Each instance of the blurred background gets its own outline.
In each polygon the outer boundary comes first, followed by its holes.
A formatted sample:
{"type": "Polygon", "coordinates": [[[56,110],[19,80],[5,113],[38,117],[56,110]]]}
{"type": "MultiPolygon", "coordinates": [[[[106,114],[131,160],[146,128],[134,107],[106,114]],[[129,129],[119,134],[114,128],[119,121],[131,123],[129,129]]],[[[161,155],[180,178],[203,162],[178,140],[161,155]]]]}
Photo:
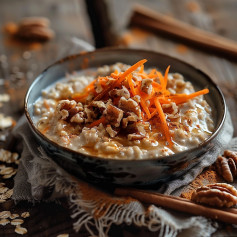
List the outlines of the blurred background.
{"type": "MultiPolygon", "coordinates": [[[[237,66],[236,62],[237,56],[237,0],[231,0],[116,0],[39,0],[0,0],[0,141],[5,142],[7,132],[12,129],[24,111],[24,98],[26,90],[40,72],[57,60],[68,55],[104,47],[118,47],[139,48],[159,52],[173,56],[189,63],[203,70],[221,87],[231,114],[235,129],[235,137],[237,133],[237,66]]],[[[55,233],[65,230],[72,236],[79,236],[73,231],[68,209],[55,204],[42,204],[31,208],[32,217],[28,224],[29,236],[56,236],[55,233]],[[37,234],[42,232],[46,235],[37,234]]],[[[146,236],[141,230],[115,227],[111,231],[114,236],[146,236]]],[[[0,229],[0,236],[16,236],[12,228],[8,226],[4,229],[0,229]]],[[[80,236],[87,236],[87,234],[80,234],[80,236]]]]}

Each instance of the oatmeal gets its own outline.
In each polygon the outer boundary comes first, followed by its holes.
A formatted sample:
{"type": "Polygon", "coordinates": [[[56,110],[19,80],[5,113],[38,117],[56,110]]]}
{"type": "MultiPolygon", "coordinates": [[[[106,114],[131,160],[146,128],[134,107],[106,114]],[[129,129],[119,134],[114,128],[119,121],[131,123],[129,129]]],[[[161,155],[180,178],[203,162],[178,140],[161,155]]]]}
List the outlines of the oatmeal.
{"type": "Polygon", "coordinates": [[[118,159],[145,159],[171,155],[194,147],[203,142],[212,134],[214,127],[211,108],[202,96],[210,91],[205,89],[195,92],[192,84],[184,79],[182,75],[177,73],[169,73],[169,66],[163,74],[156,69],[144,69],[144,59],[131,66],[119,63],[110,66],[106,65],[98,69],[95,76],[69,75],[64,79],[51,86],[42,92],[42,97],[33,105],[38,129],[51,140],[67,148],[86,154],[118,159]]]}

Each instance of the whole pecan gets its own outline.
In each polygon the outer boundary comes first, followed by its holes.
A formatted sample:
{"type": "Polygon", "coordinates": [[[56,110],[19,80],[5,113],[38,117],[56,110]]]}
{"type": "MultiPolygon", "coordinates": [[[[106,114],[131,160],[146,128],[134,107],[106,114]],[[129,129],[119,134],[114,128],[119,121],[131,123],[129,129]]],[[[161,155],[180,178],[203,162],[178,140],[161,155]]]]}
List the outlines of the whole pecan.
{"type": "Polygon", "coordinates": [[[237,162],[237,152],[236,151],[226,150],[224,152],[224,157],[228,158],[232,158],[235,162],[236,164],[237,162]]]}
{"type": "Polygon", "coordinates": [[[224,183],[214,183],[216,184],[211,184],[204,186],[201,187],[194,191],[192,195],[191,200],[195,202],[212,206],[219,207],[231,207],[236,205],[237,203],[237,191],[232,185],[224,183]]]}
{"type": "MultiPolygon", "coordinates": [[[[228,158],[222,157],[224,156],[220,156],[217,158],[216,165],[217,171],[224,179],[225,180],[228,182],[233,182],[233,175],[230,168],[229,163],[227,159],[228,158]]],[[[233,165],[232,162],[231,165],[233,165]]]]}
{"type": "Polygon", "coordinates": [[[237,177],[237,152],[232,151],[228,150],[225,150],[223,156],[219,156],[216,161],[216,168],[218,173],[223,177],[225,181],[229,182],[233,182],[235,177],[237,177]]]}
{"type": "Polygon", "coordinates": [[[26,17],[21,20],[17,26],[17,29],[15,33],[13,34],[17,37],[21,39],[26,40],[46,41],[52,39],[54,36],[54,32],[49,28],[50,22],[47,18],[41,17],[26,17]]]}

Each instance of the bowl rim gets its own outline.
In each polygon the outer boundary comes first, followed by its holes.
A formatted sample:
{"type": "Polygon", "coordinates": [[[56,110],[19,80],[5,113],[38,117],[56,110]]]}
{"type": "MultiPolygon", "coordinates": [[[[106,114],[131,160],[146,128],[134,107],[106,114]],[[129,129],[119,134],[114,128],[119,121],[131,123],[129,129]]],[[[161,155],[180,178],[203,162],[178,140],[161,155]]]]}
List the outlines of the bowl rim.
{"type": "MultiPolygon", "coordinates": [[[[84,51],[80,53],[70,55],[58,60],[44,69],[35,79],[29,87],[25,96],[24,103],[24,112],[30,125],[34,132],[44,140],[51,144],[58,149],[67,152],[71,153],[75,155],[84,156],[91,159],[95,159],[103,161],[124,162],[130,162],[134,161],[139,162],[143,162],[156,161],[164,159],[172,159],[178,155],[179,156],[185,155],[186,152],[192,153],[204,147],[216,137],[222,128],[226,118],[227,108],[225,100],[223,93],[219,87],[212,79],[209,75],[204,72],[199,68],[187,62],[175,57],[162,53],[154,51],[141,49],[120,48],[116,47],[104,47],[106,48],[97,49],[93,51],[85,52],[84,51]],[[38,130],[33,121],[28,111],[28,99],[31,92],[35,85],[44,75],[51,68],[66,61],[74,60],[79,57],[85,56],[85,57],[94,55],[93,54],[106,52],[108,53],[112,51],[124,51],[132,53],[139,53],[159,54],[160,56],[169,58],[187,66],[192,68],[205,77],[209,84],[215,87],[219,94],[223,107],[223,112],[219,126],[215,130],[205,141],[192,148],[177,153],[171,154],[173,155],[155,157],[142,159],[132,159],[124,158],[126,159],[111,158],[101,157],[82,153],[60,145],[46,137],[45,135],[38,130]]],[[[83,70],[83,68],[80,69],[83,70]]]]}

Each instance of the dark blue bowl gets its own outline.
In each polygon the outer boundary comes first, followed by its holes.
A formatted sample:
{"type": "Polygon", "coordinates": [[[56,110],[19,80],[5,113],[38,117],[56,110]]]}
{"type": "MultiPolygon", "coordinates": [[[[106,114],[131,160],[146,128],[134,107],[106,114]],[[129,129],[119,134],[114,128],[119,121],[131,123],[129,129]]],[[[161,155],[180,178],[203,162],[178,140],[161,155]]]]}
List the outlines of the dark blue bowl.
{"type": "Polygon", "coordinates": [[[70,56],[59,61],[49,67],[40,75],[36,79],[28,90],[25,100],[25,113],[33,133],[38,141],[52,159],[71,174],[96,183],[106,183],[124,185],[144,185],[173,179],[187,171],[200,161],[202,155],[216,144],[217,136],[221,129],[225,119],[226,111],[226,104],[222,93],[210,77],[198,69],[184,62],[166,55],[150,51],[129,49],[108,48],[86,53],[70,56]],[[144,58],[149,59],[145,67],[157,67],[164,71],[167,65],[171,65],[171,72],[179,72],[188,80],[193,84],[196,90],[207,88],[211,91],[204,97],[212,108],[215,127],[213,134],[207,140],[196,147],[173,155],[156,158],[151,157],[145,160],[124,160],[102,158],[83,154],[63,147],[50,140],[39,131],[35,125],[33,118],[34,114],[33,106],[35,102],[41,95],[41,91],[65,76],[66,73],[77,71],[87,74],[94,68],[107,64],[113,64],[117,62],[121,62],[127,64],[132,64],[144,58]]]}

